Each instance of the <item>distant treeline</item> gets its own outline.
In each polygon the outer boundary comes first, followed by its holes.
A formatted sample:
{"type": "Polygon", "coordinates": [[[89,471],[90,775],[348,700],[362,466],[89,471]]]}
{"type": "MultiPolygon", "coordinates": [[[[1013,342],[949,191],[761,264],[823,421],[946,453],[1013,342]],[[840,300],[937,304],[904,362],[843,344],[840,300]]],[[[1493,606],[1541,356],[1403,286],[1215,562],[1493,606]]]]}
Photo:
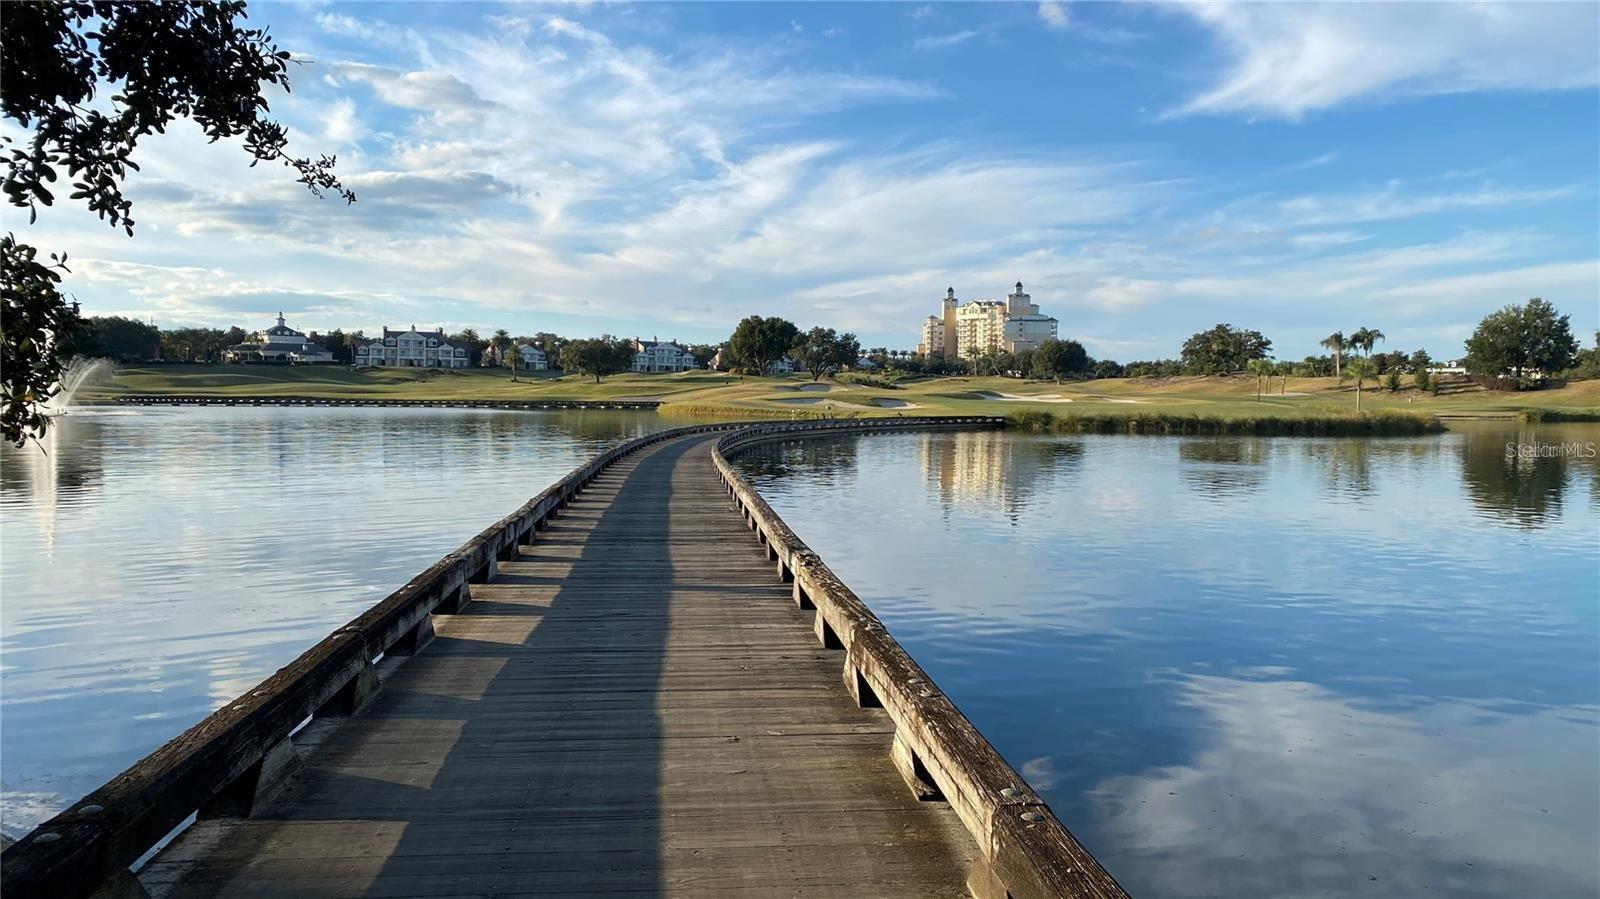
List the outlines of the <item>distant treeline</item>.
{"type": "MultiPolygon", "coordinates": [[[[1378,330],[1361,326],[1348,336],[1338,330],[1320,342],[1332,352],[1295,361],[1272,358],[1272,341],[1260,332],[1223,323],[1194,334],[1184,342],[1177,358],[1122,362],[1091,357],[1077,340],[1050,340],[1033,349],[1014,352],[992,349],[973,358],[956,360],[878,347],[862,350],[853,335],[818,327],[804,332],[781,318],[750,316],[723,343],[685,345],[702,368],[720,351],[739,369],[763,372],[785,355],[816,376],[858,366],[862,357],[889,385],[902,376],[977,375],[1065,379],[1215,375],[1248,372],[1279,377],[1348,377],[1381,381],[1391,389],[1399,389],[1398,375],[1411,375],[1419,388],[1428,389],[1433,359],[1426,350],[1375,350],[1386,337],[1378,330]]],[[[1600,377],[1600,332],[1595,347],[1581,348],[1571,332],[1568,317],[1536,297],[1525,304],[1513,304],[1486,316],[1465,345],[1464,366],[1474,379],[1491,387],[1517,389],[1556,380],[1600,377]]],[[[227,348],[249,341],[253,334],[239,327],[165,329],[122,316],[88,317],[68,341],[73,354],[109,358],[122,362],[218,362],[227,348]]],[[[632,343],[614,337],[574,340],[549,332],[514,337],[502,328],[486,338],[470,327],[447,336],[452,343],[468,348],[472,365],[501,365],[513,346],[530,345],[543,351],[550,367],[601,377],[630,367],[632,343]]],[[[335,329],[326,333],[308,332],[307,338],[329,350],[337,363],[352,363],[356,346],[370,340],[363,332],[335,329]]]]}

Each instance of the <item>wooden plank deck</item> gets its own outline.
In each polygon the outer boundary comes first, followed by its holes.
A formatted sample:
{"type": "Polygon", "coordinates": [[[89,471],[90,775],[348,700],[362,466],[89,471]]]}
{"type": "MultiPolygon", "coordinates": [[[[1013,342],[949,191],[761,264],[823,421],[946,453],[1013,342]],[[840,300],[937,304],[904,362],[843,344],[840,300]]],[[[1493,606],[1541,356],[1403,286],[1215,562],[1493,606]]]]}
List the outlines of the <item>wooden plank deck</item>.
{"type": "Polygon", "coordinates": [[[252,819],[203,821],[191,827],[139,874],[151,896],[559,896],[563,895],[966,896],[965,876],[977,848],[947,803],[918,803],[889,759],[893,726],[880,710],[858,708],[842,682],[838,652],[819,648],[809,613],[800,612],[728,497],[709,460],[714,435],[677,438],[642,450],[609,467],[489,584],[475,584],[462,614],[437,616],[435,642],[394,670],[367,709],[328,732],[285,795],[252,819]]]}

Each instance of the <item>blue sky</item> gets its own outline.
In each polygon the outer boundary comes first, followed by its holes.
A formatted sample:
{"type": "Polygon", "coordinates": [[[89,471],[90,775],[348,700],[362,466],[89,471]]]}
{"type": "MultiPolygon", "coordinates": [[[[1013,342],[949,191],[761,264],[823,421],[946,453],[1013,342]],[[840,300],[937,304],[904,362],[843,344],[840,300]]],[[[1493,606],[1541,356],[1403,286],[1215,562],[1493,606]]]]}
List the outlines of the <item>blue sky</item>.
{"type": "Polygon", "coordinates": [[[253,5],[251,14],[304,62],[272,111],[292,129],[291,150],[338,153],[340,172],[361,198],[354,207],[311,198],[279,169],[248,167],[242,150],[207,146],[190,124],[146,142],[128,187],[139,231],[131,240],[78,209],[50,208],[32,228],[8,212],[7,226],[74,258],[69,288],[91,313],[151,317],[160,325],[265,326],[280,307],[296,327],[376,330],[385,324],[717,340],[751,312],[857,331],[865,344],[909,348],[948,284],[963,298],[998,298],[1018,279],[1093,355],[1124,360],[1173,356],[1185,335],[1220,321],[1264,330],[1283,359],[1304,356],[1331,330],[1379,327],[1394,347],[1453,357],[1479,317],[1537,294],[1556,303],[1586,340],[1600,322],[1600,18],[1591,4],[823,4],[282,4],[253,5]]]}

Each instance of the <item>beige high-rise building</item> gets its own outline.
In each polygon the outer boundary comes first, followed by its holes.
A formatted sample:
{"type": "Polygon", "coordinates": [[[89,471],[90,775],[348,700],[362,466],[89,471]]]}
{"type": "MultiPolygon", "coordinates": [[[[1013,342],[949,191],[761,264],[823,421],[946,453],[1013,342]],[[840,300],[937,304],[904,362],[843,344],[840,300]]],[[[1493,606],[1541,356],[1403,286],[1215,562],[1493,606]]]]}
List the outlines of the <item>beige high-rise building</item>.
{"type": "Polygon", "coordinates": [[[1036,348],[1039,344],[1057,336],[1058,320],[1041,313],[1019,281],[1005,300],[977,300],[960,304],[951,286],[943,300],[941,316],[930,316],[924,320],[918,352],[950,359],[973,359],[990,350],[1013,352],[1036,348]]]}

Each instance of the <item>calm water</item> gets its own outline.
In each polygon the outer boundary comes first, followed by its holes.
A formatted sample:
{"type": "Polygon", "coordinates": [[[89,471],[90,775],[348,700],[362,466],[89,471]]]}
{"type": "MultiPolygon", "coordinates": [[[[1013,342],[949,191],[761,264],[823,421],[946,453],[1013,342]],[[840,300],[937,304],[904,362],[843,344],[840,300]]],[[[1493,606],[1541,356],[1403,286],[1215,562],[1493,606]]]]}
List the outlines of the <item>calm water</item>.
{"type": "Polygon", "coordinates": [[[1045,437],[999,434],[883,435],[767,448],[743,463],[786,520],[871,604],[901,641],[1135,896],[1596,897],[1600,878],[1600,479],[1594,458],[1508,458],[1506,444],[1600,440],[1600,427],[1559,426],[1511,431],[1483,428],[1422,439],[1045,437]]]}
{"type": "Polygon", "coordinates": [[[517,412],[380,409],[201,409],[73,414],[58,421],[46,449],[0,450],[0,792],[0,826],[18,836],[249,687],[607,445],[663,426],[655,414],[595,411],[517,412]]]}
{"type": "MultiPolygon", "coordinates": [[[[1416,440],[1066,438],[995,434],[884,435],[770,448],[747,463],[781,512],[872,605],[913,653],[1125,883],[1140,896],[1594,896],[1600,885],[1600,480],[1593,458],[1507,458],[1506,445],[1600,440],[1600,427],[1548,427],[1511,433],[1486,429],[1416,440]]],[[[20,833],[235,696],[606,444],[664,425],[652,413],[253,409],[93,413],[63,419],[49,453],[0,451],[0,818],[7,833],[20,833]]]]}

